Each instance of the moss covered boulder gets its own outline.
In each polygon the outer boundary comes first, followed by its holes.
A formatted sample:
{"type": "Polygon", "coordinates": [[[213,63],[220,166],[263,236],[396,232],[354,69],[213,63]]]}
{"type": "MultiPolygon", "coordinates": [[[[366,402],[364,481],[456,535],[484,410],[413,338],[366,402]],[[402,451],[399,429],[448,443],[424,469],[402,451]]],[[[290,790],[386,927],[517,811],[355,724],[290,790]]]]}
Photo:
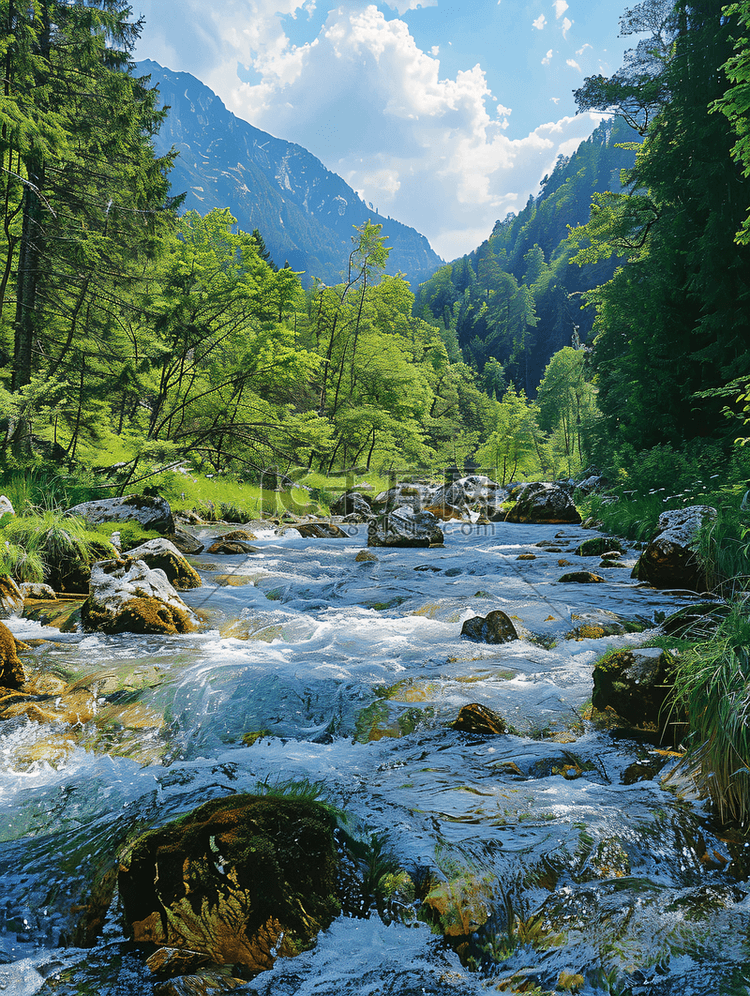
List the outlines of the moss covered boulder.
{"type": "Polygon", "coordinates": [[[657,728],[662,741],[674,741],[682,717],[671,711],[670,704],[672,688],[673,659],[671,654],[658,648],[641,648],[611,651],[594,668],[592,703],[595,709],[603,711],[609,707],[633,727],[657,728]]]}
{"type": "Polygon", "coordinates": [[[201,578],[176,547],[170,540],[163,538],[154,538],[128,551],[125,556],[145,562],[149,568],[162,570],[173,587],[178,590],[187,590],[202,586],[201,578]]]}
{"type": "Polygon", "coordinates": [[[537,482],[524,487],[517,497],[515,505],[506,513],[501,511],[492,517],[494,521],[502,517],[505,521],[517,523],[577,524],[581,522],[581,517],[568,491],[559,485],[545,482],[537,482]]]}
{"type": "Polygon", "coordinates": [[[17,641],[6,625],[0,622],[0,687],[14,689],[19,689],[25,680],[25,673],[21,662],[18,657],[17,652],[18,648],[26,648],[26,645],[17,641]]]}
{"type": "Polygon", "coordinates": [[[320,803],[302,799],[252,795],[240,795],[208,802],[186,817],[139,837],[119,871],[119,889],[129,934],[137,945],[166,947],[204,954],[214,963],[242,966],[247,974],[270,969],[278,956],[290,957],[311,946],[320,930],[327,927],[340,910],[336,894],[339,860],[334,837],[335,817],[320,803]]]}
{"type": "Polygon", "coordinates": [[[162,570],[149,568],[142,560],[125,559],[100,561],[92,566],[89,596],[80,610],[83,629],[114,633],[128,632],[173,634],[190,632],[196,628],[198,620],[177,593],[162,570]]]}
{"type": "Polygon", "coordinates": [[[153,530],[166,534],[174,534],[174,521],[169,503],[164,499],[157,496],[135,494],[122,497],[106,498],[79,504],[68,510],[69,514],[80,516],[92,524],[131,521],[137,522],[146,530],[153,530]]]}

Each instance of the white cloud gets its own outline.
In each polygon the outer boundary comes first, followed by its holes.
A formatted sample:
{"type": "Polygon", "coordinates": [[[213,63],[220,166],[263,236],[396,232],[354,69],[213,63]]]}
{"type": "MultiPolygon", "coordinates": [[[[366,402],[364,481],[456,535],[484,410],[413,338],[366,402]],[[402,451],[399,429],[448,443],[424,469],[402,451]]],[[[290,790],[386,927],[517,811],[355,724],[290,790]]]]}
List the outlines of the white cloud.
{"type": "Polygon", "coordinates": [[[406,11],[414,10],[420,7],[432,7],[438,5],[438,0],[385,0],[389,7],[397,11],[399,15],[403,15],[406,11]]]}
{"type": "Polygon", "coordinates": [[[553,103],[558,104],[560,100],[560,98],[558,97],[551,97],[550,99],[553,103]]]}
{"type": "MultiPolygon", "coordinates": [[[[382,211],[424,232],[439,255],[449,259],[472,250],[488,235],[495,220],[523,207],[542,175],[552,169],[561,146],[576,145],[590,134],[599,118],[584,114],[543,124],[521,138],[510,138],[507,130],[511,109],[490,90],[484,70],[478,64],[449,76],[442,74],[438,53],[421,51],[403,19],[386,15],[372,3],[343,3],[331,10],[316,38],[296,46],[287,38],[277,11],[288,16],[298,12],[304,24],[311,0],[225,0],[221,7],[204,8],[202,0],[174,0],[181,23],[190,18],[193,43],[196,24],[204,23],[205,45],[211,49],[206,70],[199,75],[235,113],[262,129],[306,147],[382,211]],[[244,83],[235,75],[238,63],[254,70],[258,79],[244,83]]],[[[168,19],[162,14],[164,40],[176,51],[188,42],[175,30],[170,36],[168,19]]],[[[185,68],[184,59],[171,62],[172,68],[185,68]]]]}
{"type": "Polygon", "coordinates": [[[538,18],[533,22],[533,27],[541,31],[545,26],[547,22],[544,14],[540,14],[538,18]]]}
{"type": "Polygon", "coordinates": [[[567,39],[567,34],[574,22],[566,17],[563,22],[562,29],[563,37],[567,39]]]}
{"type": "Polygon", "coordinates": [[[558,20],[565,12],[569,8],[569,4],[564,0],[554,0],[553,5],[555,9],[555,15],[558,20]]]}
{"type": "Polygon", "coordinates": [[[585,43],[580,49],[576,50],[576,54],[577,56],[581,56],[585,51],[585,50],[589,48],[593,48],[593,46],[589,43],[585,43]]]}
{"type": "Polygon", "coordinates": [[[550,49],[546,54],[542,60],[542,65],[549,65],[552,59],[553,55],[553,49],[550,49]]]}
{"type": "Polygon", "coordinates": [[[570,67],[576,69],[580,73],[582,73],[582,70],[579,64],[573,59],[567,59],[566,64],[570,67]]]}

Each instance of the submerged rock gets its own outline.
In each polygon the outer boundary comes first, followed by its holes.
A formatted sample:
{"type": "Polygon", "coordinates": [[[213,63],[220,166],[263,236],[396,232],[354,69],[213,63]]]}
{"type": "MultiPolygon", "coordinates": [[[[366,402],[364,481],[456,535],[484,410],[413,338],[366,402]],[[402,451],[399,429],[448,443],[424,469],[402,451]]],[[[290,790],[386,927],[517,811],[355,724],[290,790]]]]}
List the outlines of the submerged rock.
{"type": "Polygon", "coordinates": [[[136,521],[145,529],[151,529],[168,534],[174,533],[174,523],[170,506],[166,500],[157,496],[141,495],[130,495],[123,497],[102,499],[79,504],[68,510],[69,514],[81,516],[88,522],[95,524],[106,522],[136,521]]]}
{"type": "Polygon", "coordinates": [[[516,499],[516,503],[506,514],[502,510],[493,516],[493,520],[501,519],[509,522],[520,523],[571,523],[576,524],[581,522],[581,518],[567,489],[556,484],[541,482],[537,482],[524,487],[516,499]]]}
{"type": "Polygon", "coordinates": [[[386,513],[370,523],[368,530],[368,547],[427,547],[443,543],[444,535],[435,516],[425,511],[414,511],[409,507],[399,507],[392,512],[386,513]]]}
{"type": "Polygon", "coordinates": [[[207,956],[214,963],[240,965],[250,974],[270,969],[277,957],[290,957],[311,946],[320,930],[328,926],[341,909],[336,896],[339,861],[334,838],[335,820],[328,809],[319,803],[300,799],[250,795],[239,795],[205,803],[188,816],[140,837],[119,871],[119,886],[128,932],[136,944],[174,948],[207,956]]]}
{"type": "Polygon", "coordinates": [[[507,726],[503,717],[494,711],[478,703],[474,703],[463,706],[460,710],[457,718],[450,724],[453,729],[469,733],[500,735],[507,733],[507,726]]]}
{"type": "Polygon", "coordinates": [[[474,641],[495,644],[507,643],[520,638],[511,618],[503,610],[493,610],[486,617],[476,616],[472,617],[464,622],[461,631],[461,636],[465,636],[474,641]]]}
{"type": "Polygon", "coordinates": [[[213,542],[208,548],[206,552],[209,554],[220,555],[241,555],[256,552],[256,548],[241,540],[227,540],[223,537],[213,542]]]}
{"type": "Polygon", "coordinates": [[[695,591],[705,591],[707,587],[706,569],[699,562],[695,548],[697,533],[704,522],[714,519],[718,513],[712,506],[697,505],[665,512],[659,516],[657,532],[641,555],[632,573],[633,577],[646,582],[659,589],[680,588],[695,591]]]}
{"type": "Polygon", "coordinates": [[[101,561],[92,566],[90,592],[80,611],[83,629],[115,633],[125,632],[174,634],[190,632],[196,628],[197,618],[179,597],[162,570],[149,568],[142,560],[125,559],[101,561]]]}

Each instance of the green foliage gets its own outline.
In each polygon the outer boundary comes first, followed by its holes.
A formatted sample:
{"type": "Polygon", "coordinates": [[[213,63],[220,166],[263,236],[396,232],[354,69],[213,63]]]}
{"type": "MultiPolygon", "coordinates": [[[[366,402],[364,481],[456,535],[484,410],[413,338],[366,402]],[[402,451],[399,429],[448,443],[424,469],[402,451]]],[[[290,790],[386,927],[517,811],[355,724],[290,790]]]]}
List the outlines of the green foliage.
{"type": "Polygon", "coordinates": [[[702,773],[705,786],[723,818],[730,818],[746,825],[750,817],[750,619],[745,603],[736,603],[732,613],[712,639],[696,645],[678,658],[674,678],[676,703],[687,711],[694,741],[688,756],[688,763],[697,765],[702,773]]]}
{"type": "Polygon", "coordinates": [[[38,583],[44,581],[44,565],[41,557],[38,552],[27,550],[22,546],[7,542],[0,543],[0,575],[6,575],[11,577],[17,582],[33,582],[38,583]]]}
{"type": "Polygon", "coordinates": [[[79,565],[89,564],[102,555],[102,547],[108,548],[109,555],[114,556],[115,552],[109,543],[103,544],[101,534],[89,527],[83,519],[49,511],[36,515],[11,518],[2,528],[2,535],[12,544],[23,548],[28,556],[35,555],[43,565],[45,580],[49,577],[50,572],[62,564],[79,565]]]}
{"type": "Polygon", "coordinates": [[[617,449],[625,442],[642,451],[664,442],[679,447],[683,441],[713,437],[729,447],[729,433],[714,391],[750,371],[750,322],[748,309],[750,249],[735,243],[735,234],[745,218],[750,191],[750,174],[744,176],[732,160],[733,134],[727,120],[709,108],[729,109],[738,94],[727,95],[727,78],[721,71],[737,44],[745,56],[735,19],[719,16],[718,5],[699,0],[677,4],[648,0],[626,14],[632,25],[645,23],[652,36],[640,43],[630,62],[604,86],[584,86],[582,107],[612,108],[641,121],[646,134],[633,168],[625,174],[626,192],[597,196],[589,222],[571,234],[578,264],[619,254],[624,262],[610,280],[585,296],[595,308],[593,363],[606,433],[617,449]],[[629,100],[642,101],[641,110],[627,110],[629,100]]]}

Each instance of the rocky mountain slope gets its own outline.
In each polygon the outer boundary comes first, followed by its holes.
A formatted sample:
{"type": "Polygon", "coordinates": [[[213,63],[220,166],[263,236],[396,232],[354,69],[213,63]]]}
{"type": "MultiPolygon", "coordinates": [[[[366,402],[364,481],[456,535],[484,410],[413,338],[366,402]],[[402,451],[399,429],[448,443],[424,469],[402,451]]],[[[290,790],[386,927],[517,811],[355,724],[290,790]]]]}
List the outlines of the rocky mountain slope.
{"type": "Polygon", "coordinates": [[[148,59],[137,64],[138,73],[150,76],[170,111],[154,144],[161,155],[173,146],[180,152],[171,176],[173,194],[186,193],[184,208],[205,213],[215,207],[229,207],[243,231],[259,229],[275,263],[282,267],[287,261],[293,269],[306,273],[302,281],[309,284],[315,276],[327,283],[338,282],[347,265],[353,227],[369,220],[380,225],[391,249],[387,272],[404,272],[414,288],[443,264],[425,237],[412,228],[382,216],[368,206],[351,187],[304,148],[261,131],[228,111],[218,96],[190,74],[171,71],[148,59]]]}

